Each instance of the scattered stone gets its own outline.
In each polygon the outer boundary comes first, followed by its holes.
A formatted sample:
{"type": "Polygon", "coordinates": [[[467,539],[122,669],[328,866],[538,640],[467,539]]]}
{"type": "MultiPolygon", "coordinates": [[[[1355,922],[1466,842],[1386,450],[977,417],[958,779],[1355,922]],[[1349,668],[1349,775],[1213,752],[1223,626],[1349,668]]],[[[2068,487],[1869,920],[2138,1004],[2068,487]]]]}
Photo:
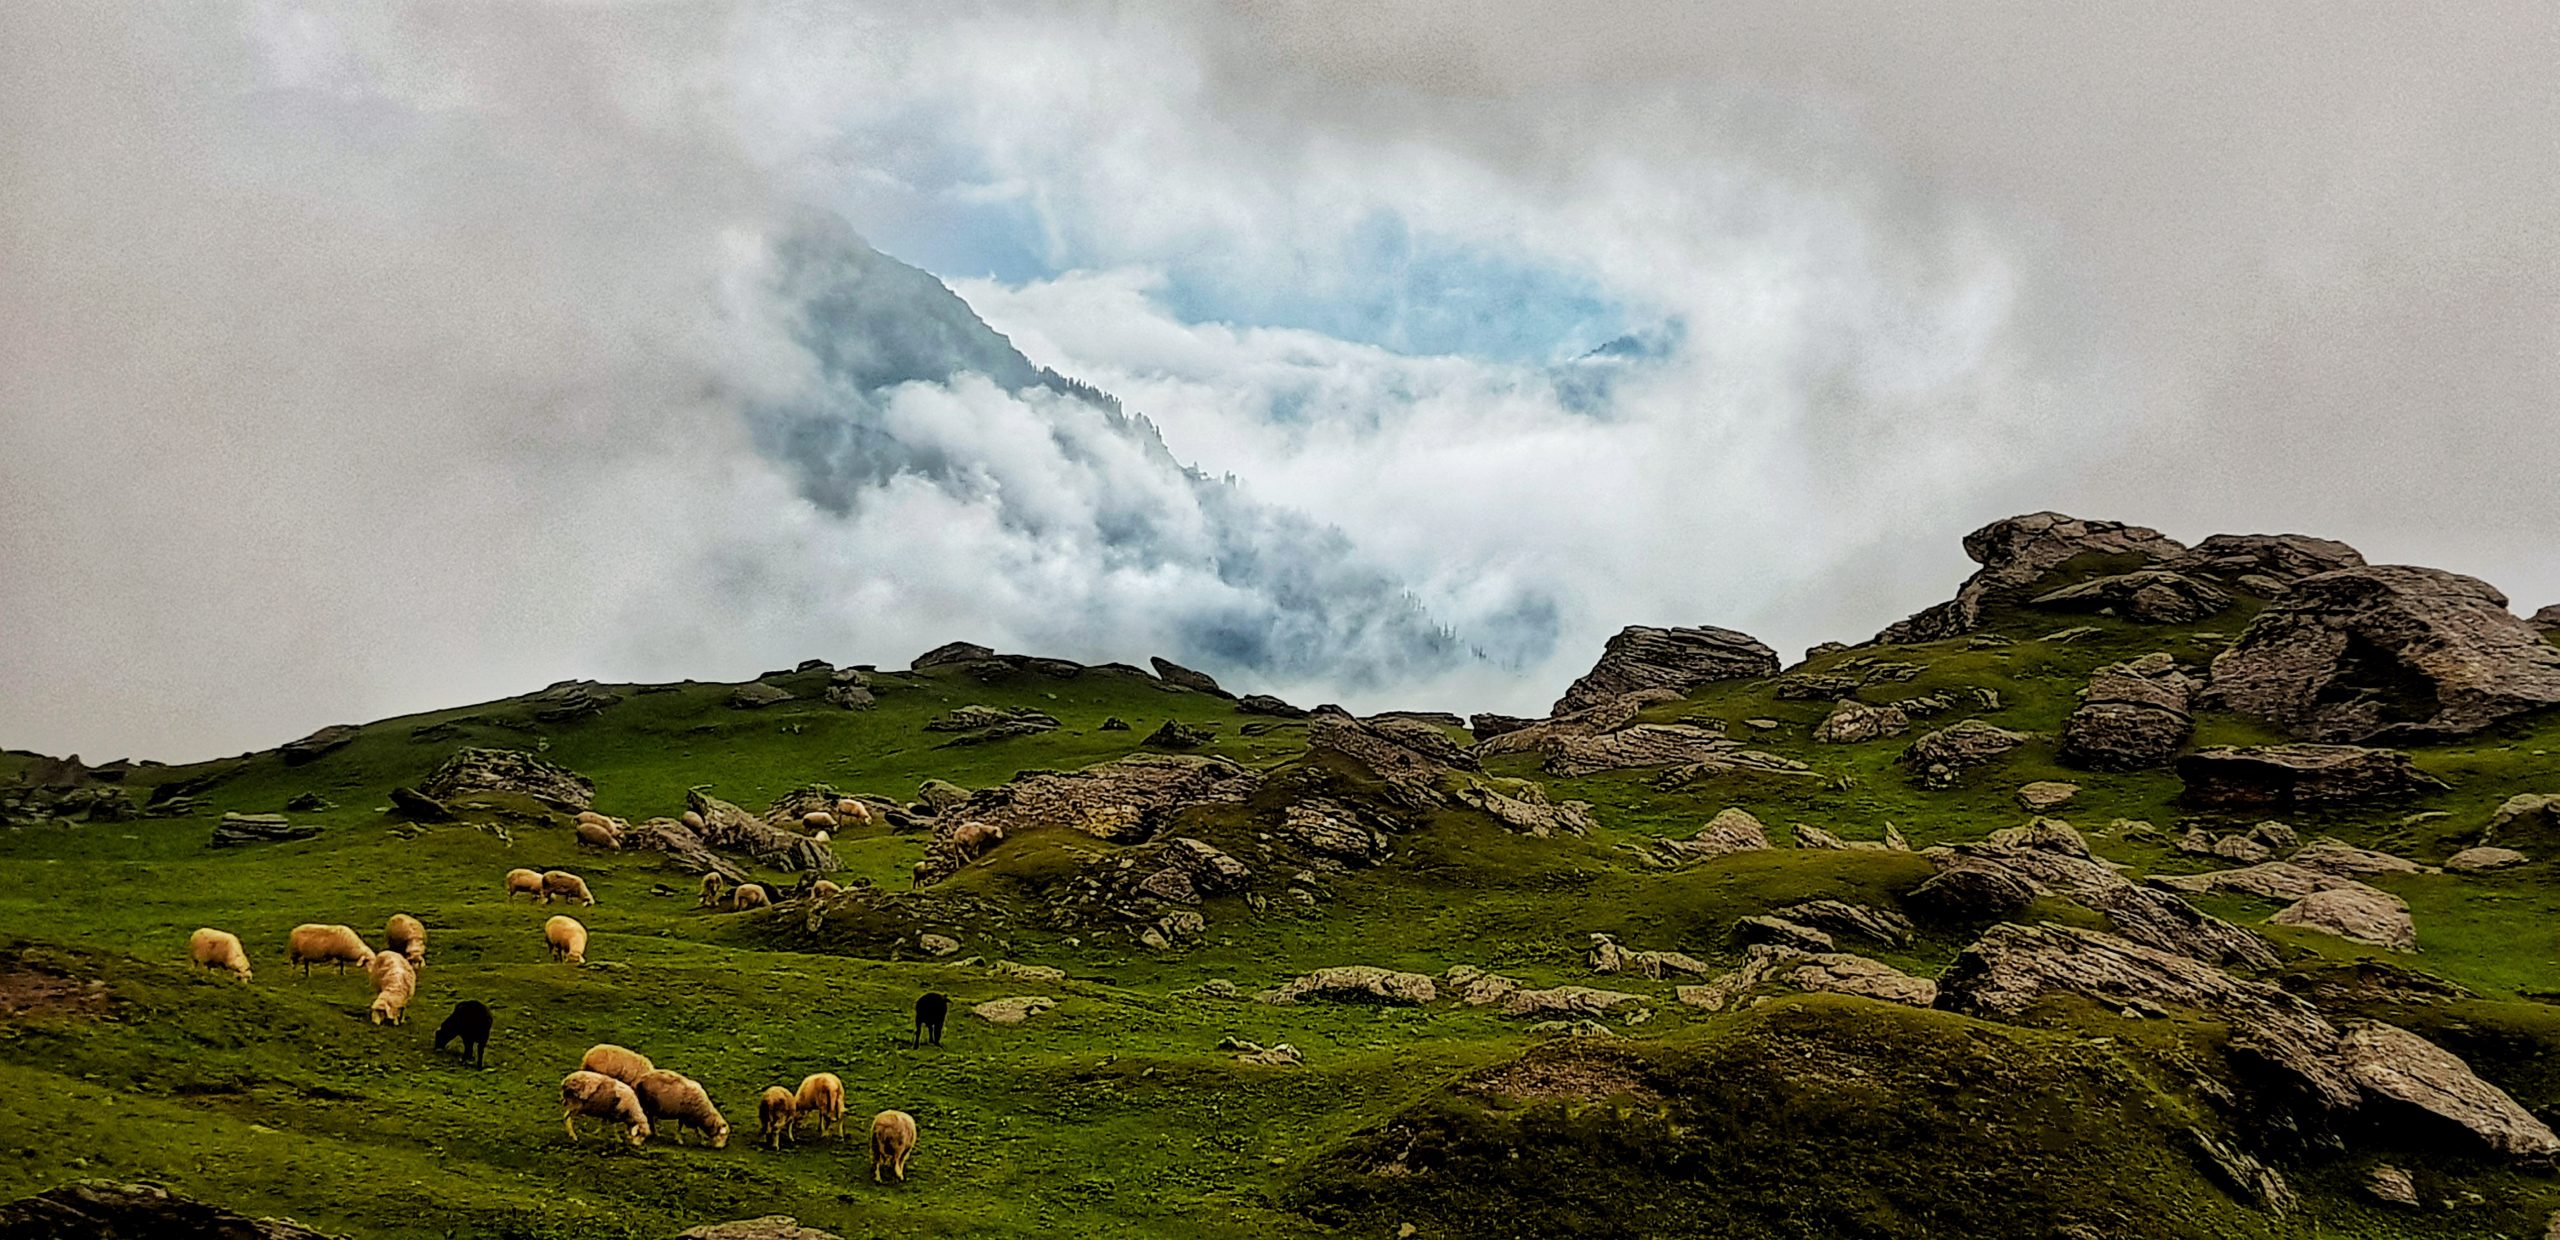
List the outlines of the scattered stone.
{"type": "Polygon", "coordinates": [[[1199,748],[1213,743],[1216,739],[1213,733],[1176,720],[1168,720],[1140,743],[1151,748],[1182,750],[1199,748]]]}
{"type": "Polygon", "coordinates": [[[317,793],[307,791],[297,795],[286,802],[283,808],[286,813],[312,813],[325,811],[334,808],[333,804],[317,793]]]}
{"type": "Polygon", "coordinates": [[[2207,748],[2176,760],[2176,771],[2185,786],[2181,799],[2196,807],[2245,809],[2360,804],[2398,801],[2445,790],[2445,783],[2417,769],[2405,752],[2340,744],[2305,744],[2207,748]]]}
{"type": "Polygon", "coordinates": [[[1996,849],[2033,849],[2060,853],[2085,859],[2091,856],[2084,839],[2068,822],[2051,818],[2039,818],[2026,825],[1998,830],[1986,837],[1985,844],[1996,849]]]}
{"type": "Polygon", "coordinates": [[[1918,1007],[1931,1007],[1937,999],[1937,985],[1926,979],[1912,977],[1870,958],[1838,952],[1804,952],[1771,945],[1754,945],[1746,950],[1743,966],[1708,984],[1679,986],[1674,993],[1682,1004],[1711,1011],[1724,1011],[1755,987],[1775,982],[1811,992],[1848,994],[1918,1007]]]}
{"type": "Polygon", "coordinates": [[[555,724],[564,723],[599,714],[622,700],[621,696],[605,689],[599,682],[587,680],[569,680],[556,683],[525,699],[533,717],[537,722],[555,724]]]}
{"type": "Polygon", "coordinates": [[[156,1185],[83,1179],[0,1205],[0,1235],[15,1238],[78,1237],[82,1240],[172,1240],[179,1237],[213,1237],[222,1240],[332,1240],[329,1236],[286,1219],[252,1218],[185,1197],[156,1185]]]}
{"type": "Polygon", "coordinates": [[[1670,951],[1632,950],[1621,947],[1610,934],[1595,932],[1590,935],[1591,943],[1587,958],[1590,971],[1600,974],[1633,974],[1656,980],[1675,974],[1704,977],[1715,972],[1711,965],[1685,954],[1670,951]]]}
{"type": "Polygon", "coordinates": [[[2303,578],[2251,622],[2238,641],[2214,660],[2210,696],[2221,707],[2269,721],[2314,741],[2349,742],[2429,740],[2466,736],[2522,713],[2560,705],[2560,650],[2510,610],[2505,596],[2478,579],[2440,570],[2405,566],[2358,566],[2303,578]]]}
{"type": "Polygon", "coordinates": [[[1299,1066],[1303,1061],[1303,1054],[1290,1044],[1281,1042],[1268,1048],[1253,1042],[1226,1036],[1216,1046],[1219,1051],[1233,1053],[1237,1062],[1266,1066],[1299,1066]]]}
{"type": "Polygon", "coordinates": [[[1517,980],[1467,965],[1457,965],[1450,968],[1444,976],[1453,998],[1462,1005],[1473,1007],[1488,1006],[1499,1002],[1522,986],[1517,980]]]}
{"type": "Polygon", "coordinates": [[[307,764],[354,741],[362,732],[358,725],[333,725],[318,730],[308,736],[279,747],[278,754],[287,766],[307,764]]]}
{"type": "Polygon", "coordinates": [[[951,956],[959,950],[961,944],[955,939],[945,935],[927,932],[918,936],[918,948],[928,956],[937,958],[951,956]]]}
{"type": "Polygon", "coordinates": [[[2280,1172],[2235,1146],[2217,1139],[2199,1128],[2189,1127],[2182,1132],[2204,1157],[2205,1164],[2229,1189],[2278,1217],[2288,1214],[2299,1202],[2280,1172]]]}
{"type": "Polygon", "coordinates": [[[2185,745],[2195,730],[2190,707],[2199,687],[2166,653],[2158,653],[2098,670],[2080,696],[2082,703],[2065,722],[2057,750],[2064,763],[2090,770],[2131,771],[2166,766],[2185,745]]]}
{"type": "Polygon", "coordinates": [[[741,685],[734,689],[727,700],[728,707],[732,709],[759,709],[795,699],[795,695],[787,690],[759,681],[741,685]]]}
{"type": "Polygon", "coordinates": [[[2156,561],[2185,552],[2184,547],[2150,529],[2113,522],[2082,520],[2051,511],[2000,519],[1966,536],[1963,546],[1968,556],[1983,567],[1961,586],[1954,600],[1934,606],[1887,628],[1876,640],[1889,643],[1918,644],[1964,635],[1981,626],[1985,603],[2015,597],[2074,559],[2085,555],[2137,556],[2156,561]]]}
{"type": "Polygon", "coordinates": [[[253,844],[284,842],[312,838],[321,833],[319,828],[305,824],[292,824],[281,814],[251,814],[225,813],[211,835],[210,847],[220,848],[253,844]]]}
{"type": "Polygon", "coordinates": [[[1269,1004],[1287,1004],[1313,1000],[1394,1005],[1427,1005],[1437,998],[1436,988],[1429,976],[1368,966],[1341,966],[1314,971],[1275,989],[1256,995],[1257,1001],[1269,1004]]]}
{"type": "Polygon", "coordinates": [[[1055,998],[1044,996],[1021,996],[995,999],[974,1005],[970,1010],[973,1015],[996,1025],[1019,1025],[1032,1016],[1044,1013],[1056,1007],[1058,1002],[1055,998]]]}
{"type": "Polygon", "coordinates": [[[1656,839],[1655,843],[1672,861],[1707,860],[1739,852],[1765,850],[1770,848],[1765,826],[1755,817],[1738,807],[1728,807],[1713,817],[1705,827],[1688,839],[1656,839]]]}
{"type": "Polygon", "coordinates": [[[2387,1204],[2415,1207],[2420,1204],[2412,1178],[2406,1170],[2387,1164],[2379,1164],[2368,1170],[2364,1182],[2365,1191],[2375,1200],[2387,1204]]]}
{"type": "Polygon", "coordinates": [[[1774,910],[1777,916],[1789,921],[1839,934],[1853,934],[1893,946],[1906,946],[1915,936],[1916,928],[1909,918],[1897,912],[1831,899],[1819,899],[1797,903],[1774,910]]]}
{"type": "Polygon", "coordinates": [[[1900,762],[1912,771],[1914,779],[1926,788],[1941,789],[1953,786],[1963,771],[1990,763],[2034,738],[2031,734],[2007,730],[1982,721],[1968,719],[1919,737],[1901,756],[1900,762]]]}
{"type": "Polygon", "coordinates": [[[1509,1017],[1533,1017],[1549,1019],[1597,1018],[1622,1005],[1643,1002],[1644,996],[1622,992],[1568,985],[1539,990],[1519,989],[1509,992],[1495,1005],[1500,1014],[1509,1017]]]}
{"type": "Polygon", "coordinates": [[[1598,1021],[1587,1019],[1570,1020],[1551,1020],[1534,1023],[1528,1027],[1527,1032],[1531,1036],[1545,1038],[1565,1037],[1570,1038],[1616,1038],[1617,1034],[1598,1021]]]}
{"type": "Polygon", "coordinates": [[[2005,917],[2024,909],[2038,894],[2034,882],[2005,868],[1960,865],[1945,868],[1913,889],[1907,898],[1909,904],[1938,919],[1959,922],[1977,922],[2005,917]]]}
{"type": "Polygon", "coordinates": [[[1744,945],[1766,945],[1792,951],[1811,953],[1833,951],[1836,945],[1830,935],[1820,930],[1772,916],[1754,915],[1738,919],[1733,928],[1733,939],[1744,945]]]}
{"type": "Polygon", "coordinates": [[[937,666],[971,663],[996,658],[996,652],[988,647],[966,642],[954,641],[937,647],[916,657],[910,664],[911,670],[922,670],[937,666]]]}
{"type": "Polygon", "coordinates": [[[1231,699],[1234,695],[1222,688],[1214,678],[1209,675],[1159,657],[1153,657],[1150,661],[1158,677],[1165,683],[1179,688],[1231,699]]]}
{"type": "Polygon", "coordinates": [[[1129,724],[1124,720],[1116,716],[1112,716],[1103,720],[1098,730],[1103,731],[1128,731],[1132,730],[1129,724]]]}
{"type": "Polygon", "coordinates": [[[2493,846],[2476,846],[2461,850],[2446,860],[2444,868],[2458,872],[2474,873],[2498,870],[2526,863],[2529,859],[2524,853],[2511,849],[2493,846]]]}
{"type": "Polygon", "coordinates": [[[2297,850],[2290,859],[2295,864],[2328,873],[2345,876],[2425,872],[2426,867],[2390,853],[2356,847],[2331,837],[2324,837],[2297,850]]]}
{"type": "Polygon", "coordinates": [[[1308,717],[1311,712],[1295,706],[1275,696],[1266,694],[1249,694],[1238,700],[1238,709],[1243,713],[1270,716],[1289,719],[1302,719],[1308,717]]]}
{"type": "Polygon", "coordinates": [[[1805,823],[1798,822],[1789,824],[1797,847],[1801,849],[1834,850],[1846,850],[1849,844],[1840,837],[1824,829],[1805,823]]]}
{"type": "Polygon", "coordinates": [[[2079,785],[2058,781],[2033,781],[2017,789],[2017,799],[2024,808],[2039,814],[2046,813],[2066,805],[2077,796],[2080,790],[2079,785]]]}
{"type": "Polygon", "coordinates": [[[1910,716],[1899,706],[1872,706],[1850,698],[1838,701],[1813,734],[1813,740],[1820,743],[1855,744],[1903,734],[1910,726],[1910,716]]]}
{"type": "Polygon", "coordinates": [[[2502,804],[2480,837],[2483,844],[2504,835],[2511,838],[2521,832],[2546,831],[2560,831],[2560,794],[2526,794],[2515,795],[2502,804]]]}
{"type": "Polygon", "coordinates": [[[2419,950],[2414,923],[2404,902],[2388,893],[2359,883],[2347,883],[2310,893],[2270,918],[2270,923],[2316,930],[2353,941],[2411,954],[2419,950]]]}
{"type": "Polygon", "coordinates": [[[1631,625],[1610,639],[1594,669],[1576,681],[1551,709],[1552,716],[1578,711],[1639,690],[1666,689],[1683,696],[1702,685],[1722,681],[1773,676],[1780,670],[1774,650],[1744,633],[1715,627],[1655,628],[1631,625]]]}
{"type": "Polygon", "coordinates": [[[1863,684],[1859,677],[1834,673],[1807,673],[1792,674],[1781,678],[1775,688],[1775,697],[1785,701],[1836,701],[1849,699],[1863,684]]]}
{"type": "Polygon", "coordinates": [[[1753,730],[1762,732],[1775,731],[1784,726],[1781,721],[1775,719],[1754,717],[1743,720],[1744,726],[1753,730]]]}
{"type": "Polygon", "coordinates": [[[2216,891],[2232,891],[2272,900],[2297,901],[2315,892],[2351,884],[2354,880],[2285,861],[2269,861],[2243,868],[2188,875],[2152,875],[2147,881],[2151,886],[2192,894],[2216,891]]]}
{"type": "Polygon", "coordinates": [[[459,816],[436,799],[408,786],[395,786],[388,793],[395,813],[413,822],[426,823],[447,823],[459,821],[459,816]]]}
{"type": "Polygon", "coordinates": [[[1048,966],[1028,965],[1010,961],[998,960],[988,968],[995,977],[1026,982],[1063,983],[1067,976],[1064,970],[1048,966]]]}
{"type": "Polygon", "coordinates": [[[2479,1079],[2463,1060],[2405,1029],[2376,1021],[2356,1020],[2345,1023],[2341,1047],[2346,1071],[2369,1096],[2443,1121],[2470,1134],[2492,1151],[2515,1160],[2546,1160],[2560,1154],[2560,1136],[2495,1086],[2479,1079]]]}

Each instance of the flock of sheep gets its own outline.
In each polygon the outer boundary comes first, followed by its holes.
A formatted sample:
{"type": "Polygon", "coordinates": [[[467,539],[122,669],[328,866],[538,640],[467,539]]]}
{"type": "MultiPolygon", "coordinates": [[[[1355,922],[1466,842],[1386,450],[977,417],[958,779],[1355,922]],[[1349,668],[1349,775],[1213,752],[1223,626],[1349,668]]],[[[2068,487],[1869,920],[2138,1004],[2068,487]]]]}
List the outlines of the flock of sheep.
{"type": "MultiPolygon", "coordinates": [[[[725,1148],[730,1128],[697,1080],[656,1066],[646,1056],[616,1045],[598,1043],[560,1084],[564,1127],[573,1142],[581,1115],[624,1126],[629,1144],[643,1146],[657,1124],[673,1123],[679,1144],[685,1128],[697,1129],[714,1148],[725,1148]]],[[[403,1025],[424,963],[427,934],[421,921],[405,913],[391,916],[385,926],[386,950],[375,952],[351,926],[309,923],[295,927],[288,936],[288,961],[307,978],[313,965],[334,965],[342,977],[350,964],[363,969],[376,992],[368,1014],[374,1024],[403,1025]]],[[[815,1117],[821,1139],[840,1130],[845,1107],[843,1082],[831,1072],[804,1077],[796,1090],[773,1085],[759,1098],[760,1144],[775,1149],[796,1138],[800,1120],[815,1117]]],[[[902,1183],[918,1132],[911,1114],[888,1109],[873,1117],[870,1140],[874,1183],[887,1177],[902,1183]]],[[[557,898],[592,907],[597,901],[583,878],[569,871],[517,868],[505,875],[506,898],[527,894],[547,905],[557,898]]],[[[250,960],[237,935],[206,926],[190,935],[190,954],[199,967],[230,972],[245,984],[252,979],[250,960]]],[[[468,1059],[483,1066],[493,1016],[484,1004],[465,999],[440,1028],[434,1044],[439,1051],[458,1038],[468,1059]]],[[[544,924],[552,960],[583,965],[589,936],[582,922],[557,914],[544,924]]],[[[618,824],[592,811],[579,814],[575,830],[580,843],[618,849],[618,824]]],[[[937,1046],[947,999],[929,994],[918,1005],[919,1038],[929,1022],[937,1046]]],[[[758,884],[741,883],[732,900],[736,909],[765,905],[769,896],[758,884]]],[[[716,872],[704,881],[702,906],[717,905],[721,884],[716,872]]],[[[836,885],[820,880],[818,895],[836,885]]]]}

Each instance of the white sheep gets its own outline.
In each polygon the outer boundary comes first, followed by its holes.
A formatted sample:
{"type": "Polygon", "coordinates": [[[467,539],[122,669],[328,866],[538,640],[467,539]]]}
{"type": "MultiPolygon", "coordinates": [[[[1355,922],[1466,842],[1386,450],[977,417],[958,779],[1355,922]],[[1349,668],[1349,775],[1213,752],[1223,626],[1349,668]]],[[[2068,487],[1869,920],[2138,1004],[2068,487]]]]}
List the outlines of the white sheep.
{"type": "Polygon", "coordinates": [[[651,1126],[636,1094],[628,1084],[608,1076],[583,1070],[567,1074],[561,1082],[564,1128],[573,1142],[578,1138],[574,1120],[581,1115],[627,1126],[626,1141],[636,1147],[643,1145],[651,1134],[651,1126]]]}
{"type": "Polygon", "coordinates": [[[427,938],[426,930],[418,919],[406,914],[393,914],[386,923],[386,945],[389,950],[401,953],[413,970],[422,968],[427,938]]]}
{"type": "Polygon", "coordinates": [[[827,1136],[840,1127],[845,1104],[843,1084],[834,1073],[820,1072],[804,1077],[793,1099],[795,1117],[814,1116],[818,1118],[820,1137],[827,1136]]]}
{"type": "Polygon", "coordinates": [[[505,880],[507,896],[510,901],[515,894],[528,894],[539,900],[544,897],[543,874],[539,871],[526,868],[517,868],[509,871],[505,880]]]}
{"type": "Polygon", "coordinates": [[[725,1148],[729,1135],[729,1126],[699,1083],[672,1070],[656,1069],[644,1074],[631,1085],[645,1112],[656,1125],[673,1122],[672,1136],[681,1145],[683,1130],[688,1127],[700,1130],[715,1148],[725,1148]]]}
{"type": "Polygon", "coordinates": [[[373,958],[374,953],[354,930],[348,926],[307,923],[296,927],[290,932],[288,946],[290,964],[301,968],[303,977],[308,978],[311,965],[319,963],[335,964],[341,976],[350,963],[361,967],[373,958]]]}
{"type": "Polygon", "coordinates": [[[246,952],[237,936],[225,931],[208,927],[195,930],[190,939],[190,950],[193,961],[204,968],[228,970],[246,985],[251,979],[252,971],[246,952]]]}
{"type": "Polygon", "coordinates": [[[405,1024],[405,1008],[415,995],[415,976],[406,957],[397,952],[386,950],[375,955],[367,969],[377,993],[368,1012],[373,1024],[405,1024]]]}
{"type": "Polygon", "coordinates": [[[554,898],[574,901],[587,906],[595,905],[596,901],[583,878],[571,872],[560,870],[549,870],[540,875],[544,904],[550,903],[554,898]]]}
{"type": "Polygon", "coordinates": [[[629,1084],[656,1069],[647,1056],[615,1044],[606,1043],[593,1045],[582,1058],[579,1069],[606,1075],[629,1084]]]}
{"type": "Polygon", "coordinates": [[[552,960],[564,960],[571,965],[583,965],[588,943],[588,931],[579,921],[565,915],[555,915],[545,923],[545,932],[552,960]]]}

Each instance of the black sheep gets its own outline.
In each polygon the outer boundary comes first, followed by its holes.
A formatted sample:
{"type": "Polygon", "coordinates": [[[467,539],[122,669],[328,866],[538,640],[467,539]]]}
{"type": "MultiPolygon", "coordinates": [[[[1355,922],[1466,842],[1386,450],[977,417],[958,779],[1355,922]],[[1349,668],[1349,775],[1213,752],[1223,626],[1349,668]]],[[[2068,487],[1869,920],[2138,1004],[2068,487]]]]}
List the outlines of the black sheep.
{"type": "Polygon", "coordinates": [[[440,1026],[433,1046],[440,1052],[449,1041],[460,1038],[466,1058],[476,1067],[485,1067],[485,1053],[493,1023],[492,1011],[484,1004],[475,1000],[465,1000],[459,1004],[440,1026]]]}
{"type": "Polygon", "coordinates": [[[920,1046],[929,1032],[932,1044],[941,1046],[943,1029],[949,1006],[948,997],[940,993],[927,993],[917,1000],[915,1011],[915,1038],[911,1045],[920,1046]]]}

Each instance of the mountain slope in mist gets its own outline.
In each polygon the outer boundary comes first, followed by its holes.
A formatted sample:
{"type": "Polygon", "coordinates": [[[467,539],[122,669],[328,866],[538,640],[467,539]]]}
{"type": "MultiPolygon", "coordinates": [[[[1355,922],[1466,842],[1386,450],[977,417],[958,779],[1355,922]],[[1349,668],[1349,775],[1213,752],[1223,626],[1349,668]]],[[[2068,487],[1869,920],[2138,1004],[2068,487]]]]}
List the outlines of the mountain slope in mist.
{"type": "Polygon", "coordinates": [[[772,245],[769,296],[807,365],[781,396],[752,402],[748,412],[759,448],[787,467],[805,499],[834,515],[851,516],[899,488],[930,487],[990,515],[1004,537],[1104,573],[1158,579],[1161,604],[1174,612],[1172,654],[1224,672],[1287,678],[1317,673],[1352,688],[1431,675],[1473,657],[1456,635],[1434,621],[1399,580],[1364,560],[1345,534],[1314,516],[1266,501],[1178,461],[1151,422],[1128,412],[1109,394],[1030,362],[936,277],[882,254],[834,217],[808,215],[772,245]]]}

